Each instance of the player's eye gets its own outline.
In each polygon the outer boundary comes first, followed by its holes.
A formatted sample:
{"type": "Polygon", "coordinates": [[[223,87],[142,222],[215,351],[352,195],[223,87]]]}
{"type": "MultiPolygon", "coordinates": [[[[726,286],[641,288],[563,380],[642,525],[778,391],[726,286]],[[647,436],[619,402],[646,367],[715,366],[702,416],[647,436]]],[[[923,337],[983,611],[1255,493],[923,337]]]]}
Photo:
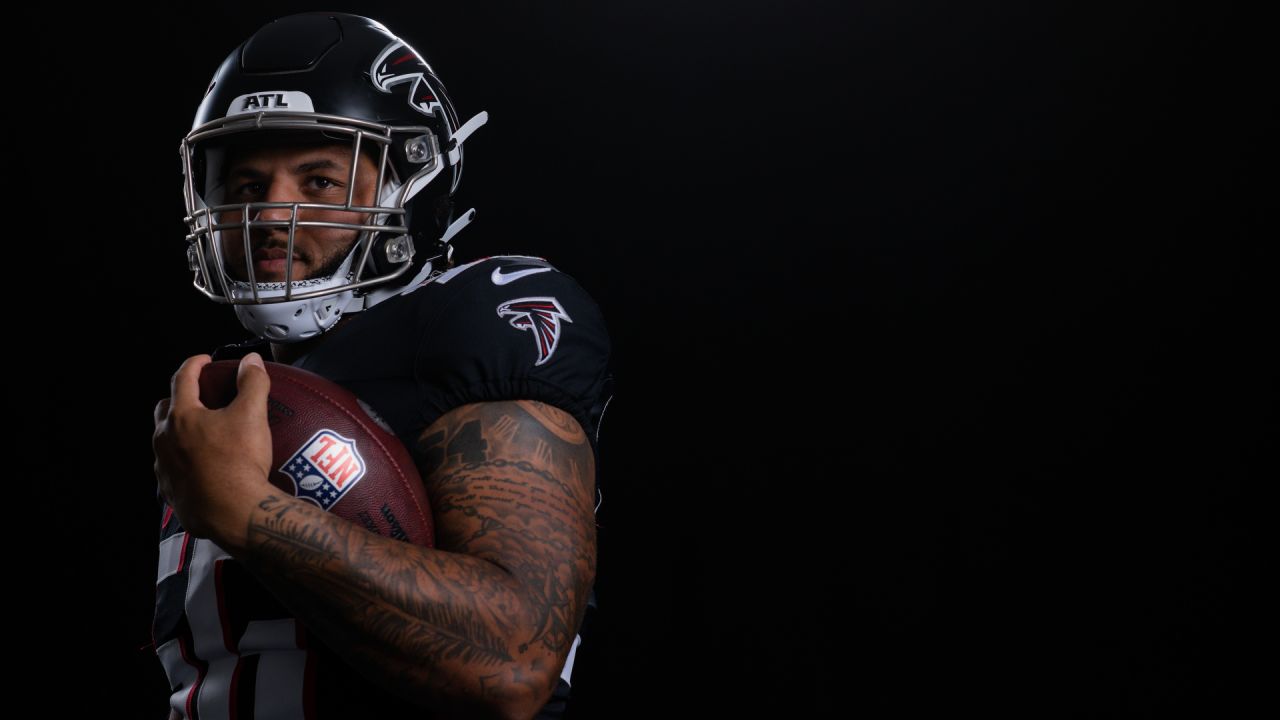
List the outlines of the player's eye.
{"type": "MultiPolygon", "coordinates": [[[[311,184],[315,189],[322,190],[330,190],[341,186],[339,182],[323,176],[313,176],[308,178],[307,182],[311,184]]],[[[238,196],[251,195],[257,195],[263,193],[263,184],[259,182],[248,182],[238,186],[233,190],[234,194],[238,196]]]]}
{"type": "Polygon", "coordinates": [[[311,183],[311,187],[317,190],[329,191],[330,190],[339,190],[347,185],[332,178],[327,178],[323,176],[313,176],[307,179],[307,183],[311,183]]]}

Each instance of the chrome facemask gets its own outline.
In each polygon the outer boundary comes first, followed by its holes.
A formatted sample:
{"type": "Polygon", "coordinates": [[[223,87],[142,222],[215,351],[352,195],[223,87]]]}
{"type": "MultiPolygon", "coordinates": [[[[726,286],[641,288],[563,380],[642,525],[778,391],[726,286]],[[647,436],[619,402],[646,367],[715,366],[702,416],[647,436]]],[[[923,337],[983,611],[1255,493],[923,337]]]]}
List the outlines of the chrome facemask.
{"type": "Polygon", "coordinates": [[[195,273],[193,284],[203,295],[219,303],[238,305],[284,303],[318,298],[386,283],[406,273],[416,250],[405,228],[405,205],[444,170],[454,154],[442,154],[435,134],[426,126],[388,126],[335,115],[273,111],[218,119],[195,129],[184,138],[180,147],[184,179],[189,269],[195,273]],[[336,141],[350,140],[351,156],[347,196],[344,204],[288,202],[222,203],[225,150],[220,147],[207,147],[213,139],[224,140],[239,133],[257,133],[261,131],[308,131],[336,141]],[[293,280],[293,263],[287,263],[284,282],[256,282],[253,265],[252,230],[257,228],[288,227],[287,259],[294,257],[294,239],[298,227],[343,228],[359,232],[351,253],[359,258],[347,263],[332,277],[293,280]],[[362,147],[371,141],[379,147],[377,186],[380,194],[375,206],[354,205],[356,175],[362,147]],[[238,230],[243,238],[246,283],[228,275],[222,233],[228,230],[238,230]],[[299,210],[309,208],[371,214],[374,220],[369,224],[298,220],[299,210]],[[392,142],[403,142],[407,158],[422,167],[402,183],[389,159],[392,142]],[[290,207],[289,219],[257,220],[260,209],[290,207]],[[378,264],[395,268],[377,275],[367,261],[376,244],[385,255],[378,264]],[[234,212],[235,222],[217,222],[218,216],[234,212]],[[380,244],[372,241],[383,234],[399,233],[380,244]],[[196,166],[203,166],[202,186],[196,183],[196,166]]]}

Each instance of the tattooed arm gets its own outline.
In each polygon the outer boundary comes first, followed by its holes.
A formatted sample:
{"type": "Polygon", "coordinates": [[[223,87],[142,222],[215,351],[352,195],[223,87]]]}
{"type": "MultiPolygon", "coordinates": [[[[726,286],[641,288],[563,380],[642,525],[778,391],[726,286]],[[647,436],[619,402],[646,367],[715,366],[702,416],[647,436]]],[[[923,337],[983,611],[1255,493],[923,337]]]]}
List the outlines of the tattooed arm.
{"type": "Polygon", "coordinates": [[[264,492],[250,509],[246,531],[226,533],[219,544],[240,561],[298,617],[358,670],[390,691],[448,717],[530,718],[549,700],[582,618],[595,573],[594,458],[584,430],[572,416],[540,401],[519,401],[466,404],[447,413],[423,431],[415,449],[434,515],[438,547],[430,549],[383,537],[288,495],[264,492]]]}

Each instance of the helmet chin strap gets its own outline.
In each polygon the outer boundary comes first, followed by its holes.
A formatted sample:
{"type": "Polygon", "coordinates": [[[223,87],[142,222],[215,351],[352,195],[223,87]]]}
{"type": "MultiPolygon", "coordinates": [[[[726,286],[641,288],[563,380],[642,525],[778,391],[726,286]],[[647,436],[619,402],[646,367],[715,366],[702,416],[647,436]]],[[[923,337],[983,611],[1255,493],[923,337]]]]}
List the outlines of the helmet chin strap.
{"type": "MultiPolygon", "coordinates": [[[[234,305],[235,312],[242,325],[255,335],[273,342],[287,344],[306,340],[330,330],[340,319],[343,308],[354,294],[353,290],[344,290],[334,294],[284,302],[234,305]]],[[[311,289],[341,285],[350,272],[359,247],[354,244],[341,266],[332,276],[294,282],[295,286],[307,287],[311,289]]],[[[237,281],[232,284],[233,293],[239,298],[249,297],[252,290],[248,282],[237,281]]],[[[260,286],[279,285],[279,288],[260,289],[259,294],[284,294],[283,283],[256,283],[260,286]]]]}

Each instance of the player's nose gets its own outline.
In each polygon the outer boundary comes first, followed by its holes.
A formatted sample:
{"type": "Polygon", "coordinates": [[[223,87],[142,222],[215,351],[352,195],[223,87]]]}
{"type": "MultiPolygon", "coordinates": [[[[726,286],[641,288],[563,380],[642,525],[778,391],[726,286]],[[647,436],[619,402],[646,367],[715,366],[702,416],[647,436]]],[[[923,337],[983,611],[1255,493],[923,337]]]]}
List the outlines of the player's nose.
{"type": "MultiPolygon", "coordinates": [[[[306,201],[302,193],[287,182],[271,182],[259,202],[276,204],[283,203],[297,203],[306,201]]],[[[290,221],[293,217],[295,210],[294,205],[281,205],[279,206],[259,207],[256,211],[255,218],[264,221],[290,221]]]]}

